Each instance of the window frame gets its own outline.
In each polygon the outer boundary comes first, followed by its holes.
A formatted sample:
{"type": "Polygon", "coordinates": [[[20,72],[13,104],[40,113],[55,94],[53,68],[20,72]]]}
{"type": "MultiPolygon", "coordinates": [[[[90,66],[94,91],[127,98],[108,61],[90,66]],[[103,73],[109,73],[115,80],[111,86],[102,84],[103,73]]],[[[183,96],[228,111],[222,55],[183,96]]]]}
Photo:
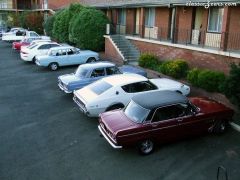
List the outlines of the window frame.
{"type": "Polygon", "coordinates": [[[152,8],[146,8],[145,11],[145,24],[144,22],[145,27],[152,28],[155,26],[156,12],[155,8],[151,7],[152,8]]]}
{"type": "Polygon", "coordinates": [[[222,7],[210,7],[209,10],[208,18],[208,22],[207,31],[211,33],[217,33],[221,34],[222,32],[223,19],[224,13],[224,8],[222,7]],[[213,10],[214,9],[218,9],[218,13],[217,24],[217,30],[210,30],[209,26],[210,26],[211,13],[213,10]],[[218,27],[219,25],[220,27],[219,23],[220,23],[220,19],[221,19],[221,26],[219,30],[218,27]],[[219,15],[223,15],[220,17],[219,16],[219,15]]]}

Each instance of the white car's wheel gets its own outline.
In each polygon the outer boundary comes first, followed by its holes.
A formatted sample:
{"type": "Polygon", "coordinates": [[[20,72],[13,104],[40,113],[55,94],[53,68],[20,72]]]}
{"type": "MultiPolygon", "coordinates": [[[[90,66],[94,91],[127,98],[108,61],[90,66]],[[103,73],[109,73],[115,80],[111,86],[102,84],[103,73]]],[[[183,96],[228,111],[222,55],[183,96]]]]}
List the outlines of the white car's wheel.
{"type": "Polygon", "coordinates": [[[51,63],[50,65],[49,63],[49,67],[52,71],[56,71],[58,68],[58,64],[56,63],[51,63]]]}

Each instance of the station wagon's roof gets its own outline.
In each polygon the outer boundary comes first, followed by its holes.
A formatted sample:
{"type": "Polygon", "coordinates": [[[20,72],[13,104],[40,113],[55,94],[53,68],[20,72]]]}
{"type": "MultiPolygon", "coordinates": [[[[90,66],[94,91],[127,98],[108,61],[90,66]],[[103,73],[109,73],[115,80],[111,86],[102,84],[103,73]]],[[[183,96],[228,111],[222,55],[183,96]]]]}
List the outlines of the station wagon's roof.
{"type": "Polygon", "coordinates": [[[115,64],[110,62],[104,61],[102,62],[100,62],[88,63],[80,65],[82,67],[88,69],[102,68],[106,67],[110,67],[115,66],[115,64]]]}
{"type": "Polygon", "coordinates": [[[121,86],[127,84],[133,83],[141,81],[144,81],[149,80],[145,77],[137,74],[133,74],[129,73],[130,74],[121,74],[108,77],[103,78],[104,81],[112,85],[113,86],[121,86]]]}
{"type": "Polygon", "coordinates": [[[152,91],[148,92],[134,96],[132,99],[134,102],[147,109],[153,109],[157,107],[164,106],[172,104],[184,103],[188,102],[188,98],[183,95],[179,93],[172,91],[152,91]]]}

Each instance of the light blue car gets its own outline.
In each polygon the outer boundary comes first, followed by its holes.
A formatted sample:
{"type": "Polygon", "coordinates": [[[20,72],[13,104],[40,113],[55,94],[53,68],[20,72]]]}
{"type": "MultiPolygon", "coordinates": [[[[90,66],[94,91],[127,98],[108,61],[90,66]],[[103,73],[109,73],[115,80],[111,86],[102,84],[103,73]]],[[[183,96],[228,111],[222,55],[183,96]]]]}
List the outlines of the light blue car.
{"type": "Polygon", "coordinates": [[[60,89],[66,93],[71,93],[75,90],[80,89],[98,80],[107,76],[118,74],[127,73],[133,73],[142,75],[146,77],[147,75],[146,71],[142,70],[142,69],[127,65],[121,66],[123,67],[118,67],[114,64],[110,62],[104,61],[100,62],[99,62],[84,64],[79,66],[76,71],[75,73],[62,75],[58,77],[58,85],[60,89]]]}
{"type": "Polygon", "coordinates": [[[81,50],[77,48],[70,46],[58,46],[60,47],[56,47],[49,49],[48,54],[46,55],[37,56],[36,59],[35,63],[39,66],[49,67],[50,69],[54,71],[58,69],[59,67],[63,66],[76,65],[93,62],[99,60],[99,54],[95,52],[88,50],[81,50]]]}

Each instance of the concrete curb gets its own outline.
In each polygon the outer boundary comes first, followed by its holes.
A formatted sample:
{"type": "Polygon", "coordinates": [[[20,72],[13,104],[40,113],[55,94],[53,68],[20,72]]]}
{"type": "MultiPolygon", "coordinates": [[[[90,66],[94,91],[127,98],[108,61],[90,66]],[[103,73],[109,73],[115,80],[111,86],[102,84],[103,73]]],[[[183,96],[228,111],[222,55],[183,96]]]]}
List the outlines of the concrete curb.
{"type": "Polygon", "coordinates": [[[239,132],[240,132],[240,126],[235,123],[231,122],[228,124],[230,124],[232,128],[239,132]]]}

